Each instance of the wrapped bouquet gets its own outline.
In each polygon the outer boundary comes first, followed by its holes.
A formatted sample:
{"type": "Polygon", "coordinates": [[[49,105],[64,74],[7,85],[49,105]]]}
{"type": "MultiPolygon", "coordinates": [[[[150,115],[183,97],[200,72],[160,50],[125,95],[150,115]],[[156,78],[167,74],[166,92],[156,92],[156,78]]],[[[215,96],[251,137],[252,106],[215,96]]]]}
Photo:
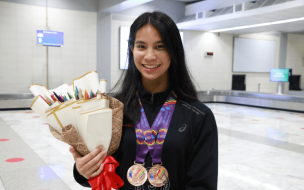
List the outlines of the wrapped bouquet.
{"type": "Polygon", "coordinates": [[[97,71],[93,71],[73,80],[73,85],[64,84],[52,90],[48,89],[44,86],[34,84],[29,87],[30,91],[34,94],[35,98],[30,108],[49,123],[49,127],[51,132],[54,137],[72,146],[83,156],[87,154],[97,147],[101,145],[107,150],[107,156],[103,163],[104,167],[102,172],[99,176],[89,179],[92,189],[109,190],[112,188],[117,189],[124,185],[121,178],[115,173],[115,169],[119,164],[111,155],[118,149],[121,139],[123,115],[123,104],[117,99],[105,95],[106,87],[106,80],[99,80],[97,71]]]}

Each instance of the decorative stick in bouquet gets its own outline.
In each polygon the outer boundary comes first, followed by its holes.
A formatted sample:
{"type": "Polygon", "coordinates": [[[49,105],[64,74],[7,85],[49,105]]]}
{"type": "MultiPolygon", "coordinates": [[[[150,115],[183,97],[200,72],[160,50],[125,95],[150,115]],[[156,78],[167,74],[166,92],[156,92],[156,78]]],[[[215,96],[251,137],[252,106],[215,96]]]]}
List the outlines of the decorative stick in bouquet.
{"type": "Polygon", "coordinates": [[[98,75],[96,71],[92,71],[78,78],[73,80],[73,92],[69,92],[70,88],[68,85],[62,86],[50,91],[48,95],[54,100],[54,99],[58,100],[51,107],[47,102],[40,98],[43,103],[36,106],[33,110],[38,113],[45,113],[44,118],[50,125],[50,130],[54,137],[72,146],[83,156],[87,155],[97,147],[101,145],[107,150],[107,156],[103,162],[104,166],[101,175],[89,179],[92,189],[109,190],[112,188],[117,189],[124,185],[121,178],[115,173],[115,169],[119,164],[111,155],[118,149],[120,142],[122,130],[123,110],[123,104],[115,98],[106,96],[105,93],[106,80],[98,80],[98,75]],[[68,101],[66,97],[71,98],[68,101]],[[60,105],[53,106],[56,103],[60,105]],[[70,95],[74,94],[75,98],[70,95]],[[67,93],[63,93],[65,89],[67,93]]]}

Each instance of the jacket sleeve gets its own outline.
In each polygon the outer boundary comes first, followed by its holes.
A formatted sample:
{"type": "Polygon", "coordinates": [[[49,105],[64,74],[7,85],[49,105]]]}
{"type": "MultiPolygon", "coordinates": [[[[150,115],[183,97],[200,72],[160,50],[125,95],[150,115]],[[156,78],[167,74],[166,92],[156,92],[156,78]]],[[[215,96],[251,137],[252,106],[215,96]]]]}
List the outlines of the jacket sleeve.
{"type": "Polygon", "coordinates": [[[88,183],[88,179],[87,179],[78,173],[77,169],[76,168],[76,162],[74,165],[73,173],[75,181],[81,185],[82,186],[91,188],[90,184],[88,183]]]}
{"type": "Polygon", "coordinates": [[[185,189],[190,190],[217,190],[218,170],[218,135],[216,122],[213,114],[211,110],[208,111],[203,118],[200,123],[200,124],[195,132],[194,139],[195,139],[191,154],[190,153],[187,172],[187,181],[185,189]]]}

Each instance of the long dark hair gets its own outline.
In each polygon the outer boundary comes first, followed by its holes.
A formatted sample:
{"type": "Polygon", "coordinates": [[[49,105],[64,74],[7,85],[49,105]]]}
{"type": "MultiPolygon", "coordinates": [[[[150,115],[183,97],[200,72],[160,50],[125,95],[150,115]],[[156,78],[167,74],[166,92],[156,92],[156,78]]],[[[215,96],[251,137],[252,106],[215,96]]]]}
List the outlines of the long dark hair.
{"type": "Polygon", "coordinates": [[[140,106],[137,99],[136,94],[139,82],[141,79],[141,75],[135,65],[132,52],[130,48],[135,46],[134,45],[136,34],[139,29],[145,25],[150,24],[158,29],[165,47],[171,59],[171,63],[168,72],[170,86],[178,98],[185,101],[193,101],[198,100],[197,93],[192,81],[186,65],[184,50],[179,31],[173,20],[166,14],[159,12],[146,12],[138,17],[131,26],[128,47],[128,69],[123,72],[118,81],[111,92],[120,86],[120,89],[114,96],[124,104],[124,116],[131,120],[131,124],[135,124],[139,120],[140,116],[140,106]]]}

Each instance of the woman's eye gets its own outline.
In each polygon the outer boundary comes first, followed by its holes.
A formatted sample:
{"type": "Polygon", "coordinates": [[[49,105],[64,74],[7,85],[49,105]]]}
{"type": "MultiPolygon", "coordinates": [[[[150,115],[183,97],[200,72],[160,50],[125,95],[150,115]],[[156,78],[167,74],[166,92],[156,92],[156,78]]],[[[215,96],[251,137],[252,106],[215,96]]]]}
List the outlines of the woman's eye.
{"type": "Polygon", "coordinates": [[[136,46],[140,49],[144,49],[146,47],[142,45],[140,45],[136,46]]]}
{"type": "Polygon", "coordinates": [[[164,45],[159,45],[155,48],[158,49],[164,49],[164,45]]]}

